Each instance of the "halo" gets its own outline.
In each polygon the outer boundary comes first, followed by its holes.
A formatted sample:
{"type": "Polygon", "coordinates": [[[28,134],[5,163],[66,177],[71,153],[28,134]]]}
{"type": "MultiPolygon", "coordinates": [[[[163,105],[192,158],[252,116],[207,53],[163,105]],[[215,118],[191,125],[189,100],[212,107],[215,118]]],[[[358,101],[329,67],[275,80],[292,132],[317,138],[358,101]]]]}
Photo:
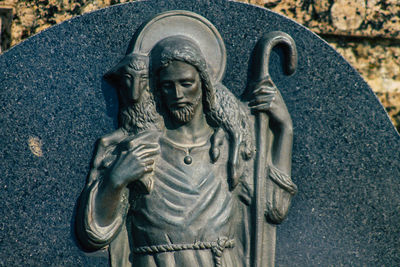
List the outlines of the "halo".
{"type": "Polygon", "coordinates": [[[211,79],[214,84],[222,80],[225,72],[226,64],[226,51],[224,43],[217,29],[205,18],[193,12],[180,10],[174,10],[161,13],[142,26],[135,38],[133,48],[130,52],[148,55],[153,47],[161,40],[170,36],[181,35],[185,36],[193,40],[199,47],[205,58],[211,79]]]}

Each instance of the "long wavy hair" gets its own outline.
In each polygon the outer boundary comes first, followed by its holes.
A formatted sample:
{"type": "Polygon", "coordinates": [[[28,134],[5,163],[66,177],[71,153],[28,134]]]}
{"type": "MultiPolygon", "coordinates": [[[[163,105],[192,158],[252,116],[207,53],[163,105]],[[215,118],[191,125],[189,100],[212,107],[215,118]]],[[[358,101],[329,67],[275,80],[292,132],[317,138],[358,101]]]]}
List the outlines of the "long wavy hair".
{"type": "Polygon", "coordinates": [[[203,93],[203,108],[208,122],[215,128],[222,127],[228,134],[230,138],[236,138],[240,136],[243,147],[241,152],[244,159],[251,158],[255,150],[250,121],[247,110],[241,102],[224,86],[220,83],[212,84],[208,70],[206,61],[200,49],[194,41],[184,36],[177,35],[166,38],[157,43],[152,50],[150,54],[150,87],[155,97],[157,108],[161,113],[165,110],[158,84],[160,70],[165,68],[173,61],[180,61],[191,65],[196,68],[200,76],[203,93]]]}

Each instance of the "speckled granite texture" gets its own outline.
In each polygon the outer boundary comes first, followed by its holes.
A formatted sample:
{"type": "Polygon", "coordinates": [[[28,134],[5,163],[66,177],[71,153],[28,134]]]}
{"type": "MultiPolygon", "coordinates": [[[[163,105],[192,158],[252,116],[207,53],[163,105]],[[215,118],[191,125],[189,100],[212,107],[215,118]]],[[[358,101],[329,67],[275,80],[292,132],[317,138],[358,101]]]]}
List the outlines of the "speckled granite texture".
{"type": "Polygon", "coordinates": [[[279,30],[289,33],[297,41],[299,56],[299,69],[293,77],[283,77],[278,53],[273,54],[271,72],[273,79],[282,93],[293,119],[295,134],[292,177],[299,189],[288,218],[278,229],[277,246],[277,266],[394,266],[400,262],[400,139],[381,105],[365,82],[333,49],[309,31],[294,22],[263,9],[244,4],[221,0],[207,1],[144,1],[115,6],[79,17],[42,32],[0,56],[0,250],[0,266],[108,266],[106,252],[88,253],[81,250],[75,240],[73,226],[77,199],[84,185],[95,140],[115,128],[117,100],[114,93],[102,80],[102,75],[121,59],[132,36],[142,21],[160,12],[171,9],[191,10],[205,16],[218,28],[227,45],[228,59],[225,85],[238,95],[242,91],[246,82],[249,55],[255,43],[264,32],[279,30]]]}

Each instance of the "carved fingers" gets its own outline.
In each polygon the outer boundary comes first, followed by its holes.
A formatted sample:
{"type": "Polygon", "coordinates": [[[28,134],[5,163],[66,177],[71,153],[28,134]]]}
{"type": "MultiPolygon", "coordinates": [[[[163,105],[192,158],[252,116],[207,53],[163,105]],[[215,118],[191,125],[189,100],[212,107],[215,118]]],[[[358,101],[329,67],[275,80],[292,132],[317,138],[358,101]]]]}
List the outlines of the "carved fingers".
{"type": "Polygon", "coordinates": [[[291,124],[290,116],[286,106],[280,93],[269,77],[259,82],[254,85],[255,90],[253,91],[249,105],[249,106],[254,113],[261,112],[266,112],[270,116],[271,120],[279,124],[291,124]]]}
{"type": "Polygon", "coordinates": [[[113,185],[119,187],[124,187],[133,182],[143,177],[144,174],[152,172],[154,170],[155,156],[160,153],[160,149],[158,143],[140,144],[134,144],[134,141],[131,141],[128,145],[129,150],[121,151],[117,159],[111,169],[109,176],[113,185]]]}
{"type": "Polygon", "coordinates": [[[275,100],[276,99],[277,91],[278,91],[275,86],[270,79],[265,79],[253,85],[255,89],[254,90],[251,96],[251,101],[250,99],[249,105],[253,112],[268,112],[272,104],[275,100]]]}
{"type": "Polygon", "coordinates": [[[160,153],[159,146],[158,144],[154,143],[152,144],[147,144],[143,146],[139,149],[137,150],[133,149],[132,153],[137,153],[137,158],[141,161],[144,173],[148,173],[153,171],[154,169],[154,164],[155,162],[154,157],[160,153]]]}
{"type": "Polygon", "coordinates": [[[160,148],[158,144],[156,143],[152,143],[148,144],[141,144],[135,147],[131,150],[130,150],[128,154],[132,157],[136,157],[139,162],[139,166],[143,168],[143,172],[146,173],[153,171],[154,167],[154,161],[155,163],[154,157],[160,153],[160,148]]]}
{"type": "Polygon", "coordinates": [[[98,179],[104,171],[106,169],[115,161],[116,155],[113,153],[116,148],[117,144],[127,137],[126,133],[122,129],[118,129],[110,134],[104,136],[98,140],[95,152],[92,161],[91,168],[89,176],[89,184],[98,179]]]}

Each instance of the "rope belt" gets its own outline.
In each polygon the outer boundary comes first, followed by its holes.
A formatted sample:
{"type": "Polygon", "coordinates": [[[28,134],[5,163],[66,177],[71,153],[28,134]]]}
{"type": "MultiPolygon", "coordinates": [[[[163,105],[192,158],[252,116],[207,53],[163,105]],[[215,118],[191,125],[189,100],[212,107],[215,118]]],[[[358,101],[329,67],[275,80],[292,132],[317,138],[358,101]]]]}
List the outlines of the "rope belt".
{"type": "Polygon", "coordinates": [[[210,242],[206,242],[198,241],[194,243],[190,244],[169,244],[159,245],[145,246],[134,248],[133,252],[137,254],[148,254],[157,253],[178,251],[185,250],[198,250],[211,249],[214,257],[215,266],[218,267],[222,266],[221,259],[223,252],[224,248],[232,248],[235,246],[235,242],[232,238],[231,240],[225,237],[221,237],[216,241],[210,242]]]}

